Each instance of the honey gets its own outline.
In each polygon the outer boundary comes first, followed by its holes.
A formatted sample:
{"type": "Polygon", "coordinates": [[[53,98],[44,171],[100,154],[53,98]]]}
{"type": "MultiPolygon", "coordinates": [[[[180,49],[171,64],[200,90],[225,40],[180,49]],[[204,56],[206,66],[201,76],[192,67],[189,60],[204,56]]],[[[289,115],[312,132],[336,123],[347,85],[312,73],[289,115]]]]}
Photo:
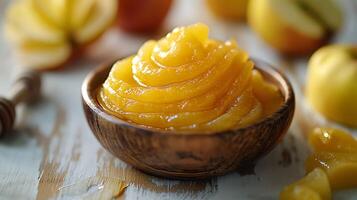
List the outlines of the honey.
{"type": "Polygon", "coordinates": [[[275,112],[283,101],[280,91],[275,85],[266,81],[259,71],[254,69],[254,64],[249,58],[248,54],[237,46],[234,40],[224,42],[208,38],[209,30],[205,24],[195,24],[190,26],[176,28],[165,37],[157,41],[151,40],[142,45],[137,54],[119,61],[114,64],[108,77],[98,94],[98,101],[105,110],[123,120],[150,128],[183,132],[214,132],[247,126],[275,112]]]}

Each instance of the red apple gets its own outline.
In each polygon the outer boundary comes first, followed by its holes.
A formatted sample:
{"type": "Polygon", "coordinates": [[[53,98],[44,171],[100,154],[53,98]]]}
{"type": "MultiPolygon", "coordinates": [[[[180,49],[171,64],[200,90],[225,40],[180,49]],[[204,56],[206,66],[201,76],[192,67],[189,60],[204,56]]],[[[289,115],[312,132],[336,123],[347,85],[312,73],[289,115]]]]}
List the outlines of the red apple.
{"type": "Polygon", "coordinates": [[[119,9],[118,13],[119,17],[118,22],[119,20],[119,26],[123,29],[130,32],[152,32],[158,29],[164,20],[172,4],[172,0],[119,0],[119,9]]]}

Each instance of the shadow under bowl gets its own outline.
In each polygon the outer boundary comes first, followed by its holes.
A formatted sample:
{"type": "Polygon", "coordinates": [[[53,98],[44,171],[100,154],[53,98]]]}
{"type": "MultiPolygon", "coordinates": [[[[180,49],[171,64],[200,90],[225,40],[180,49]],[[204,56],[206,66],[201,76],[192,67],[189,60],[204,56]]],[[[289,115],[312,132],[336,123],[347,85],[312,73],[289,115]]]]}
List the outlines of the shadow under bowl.
{"type": "Polygon", "coordinates": [[[265,79],[276,85],[280,90],[284,99],[283,103],[279,109],[271,115],[247,127],[234,130],[230,130],[206,134],[194,133],[184,134],[154,130],[124,121],[106,112],[97,101],[97,94],[98,90],[109,74],[112,64],[104,65],[96,69],[89,74],[84,81],[82,87],[82,99],[83,107],[87,121],[93,133],[103,147],[115,156],[136,168],[150,174],[163,177],[181,179],[202,179],[225,174],[234,170],[248,166],[254,165],[258,159],[270,152],[281,140],[287,131],[291,123],[293,117],[295,106],[295,97],[290,83],[283,74],[266,63],[259,60],[254,60],[256,65],[255,68],[261,72],[265,79]]]}

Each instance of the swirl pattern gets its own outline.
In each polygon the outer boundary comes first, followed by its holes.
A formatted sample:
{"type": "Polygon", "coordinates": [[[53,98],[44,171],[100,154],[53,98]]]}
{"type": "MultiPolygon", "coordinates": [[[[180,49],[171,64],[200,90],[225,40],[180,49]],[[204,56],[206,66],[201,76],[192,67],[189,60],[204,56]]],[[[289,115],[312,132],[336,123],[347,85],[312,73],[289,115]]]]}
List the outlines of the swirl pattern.
{"type": "Polygon", "coordinates": [[[100,91],[98,99],[104,109],[124,120],[148,127],[186,132],[195,131],[206,132],[219,131],[237,127],[245,126],[265,116],[264,103],[275,99],[281,99],[279,91],[276,87],[264,81],[261,75],[253,69],[254,64],[243,50],[239,49],[234,41],[222,42],[208,38],[208,26],[201,24],[197,24],[189,26],[177,28],[159,41],[148,41],[140,48],[137,54],[115,63],[108,77],[100,91]]]}

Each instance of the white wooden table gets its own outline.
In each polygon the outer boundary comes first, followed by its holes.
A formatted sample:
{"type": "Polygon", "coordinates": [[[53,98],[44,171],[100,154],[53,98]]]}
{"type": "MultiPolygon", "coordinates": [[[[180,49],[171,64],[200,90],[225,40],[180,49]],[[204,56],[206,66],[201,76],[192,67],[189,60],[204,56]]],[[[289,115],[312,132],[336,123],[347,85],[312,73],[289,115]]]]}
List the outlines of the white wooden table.
{"type": "MultiPolygon", "coordinates": [[[[81,59],[71,63],[67,70],[44,74],[44,98],[37,104],[30,107],[23,107],[17,110],[21,113],[11,137],[0,140],[0,199],[175,199],[179,200],[194,199],[233,199],[272,200],[277,199],[281,188],[304,175],[303,163],[309,151],[302,134],[309,128],[317,124],[324,124],[335,125],[311,112],[303,98],[304,78],[306,66],[306,58],[294,59],[287,59],[282,57],[264,43],[245,25],[220,21],[212,16],[205,6],[203,1],[181,0],[176,0],[163,32],[166,32],[178,25],[186,25],[198,22],[207,23],[211,29],[211,37],[225,40],[233,37],[245,49],[253,56],[267,61],[286,72],[294,86],[297,99],[297,110],[293,123],[283,142],[256,165],[255,174],[242,175],[234,173],[202,182],[167,180],[146,175],[127,165],[104,150],[92,134],[85,120],[81,105],[80,94],[81,83],[88,72],[102,62],[106,60],[116,58],[134,52],[147,38],[125,34],[114,28],[102,37],[81,59]],[[120,183],[129,185],[122,195],[118,195],[120,183]]],[[[19,65],[14,58],[4,38],[0,38],[0,94],[6,94],[12,81],[20,71],[19,65]]],[[[357,0],[340,0],[346,11],[347,19],[346,25],[334,41],[340,42],[357,42],[357,0]]],[[[357,190],[334,192],[334,199],[357,199],[357,190]]],[[[1,35],[6,1],[0,1],[1,35]]]]}

